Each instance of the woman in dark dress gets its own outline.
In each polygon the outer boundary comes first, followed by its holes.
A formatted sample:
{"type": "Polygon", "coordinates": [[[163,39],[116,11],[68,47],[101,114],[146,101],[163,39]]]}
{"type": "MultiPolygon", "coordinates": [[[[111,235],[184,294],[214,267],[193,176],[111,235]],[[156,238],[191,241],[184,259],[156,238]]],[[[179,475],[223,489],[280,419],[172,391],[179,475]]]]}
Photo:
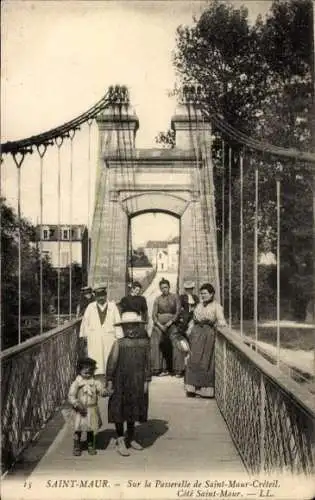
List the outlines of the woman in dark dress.
{"type": "Polygon", "coordinates": [[[194,288],[195,286],[194,282],[190,281],[186,281],[184,284],[184,288],[185,292],[180,295],[181,310],[180,317],[180,327],[183,334],[185,336],[189,324],[193,317],[193,313],[196,306],[199,302],[199,297],[193,293],[194,288]]]}
{"type": "Polygon", "coordinates": [[[128,446],[136,450],[141,450],[142,446],[136,441],[134,436],[135,430],[135,422],[146,422],[148,413],[148,384],[151,380],[150,357],[150,341],[145,330],[140,316],[133,312],[126,312],[122,314],[122,320],[116,325],[121,325],[123,329],[124,337],[118,340],[114,343],[107,362],[106,375],[106,381],[107,389],[111,394],[108,406],[108,421],[115,424],[117,435],[116,448],[119,454],[125,456],[129,456],[128,446]],[[127,440],[124,439],[124,423],[127,422],[127,440]]]}
{"type": "Polygon", "coordinates": [[[122,298],[119,305],[120,310],[121,314],[125,312],[129,312],[133,311],[140,315],[142,320],[146,323],[148,322],[148,309],[146,299],[141,294],[142,288],[140,282],[134,281],[131,287],[130,294],[122,298]]]}
{"type": "Polygon", "coordinates": [[[193,397],[197,395],[205,397],[214,397],[214,370],[215,334],[215,326],[226,326],[222,305],[214,300],[215,290],[211,284],[207,283],[200,287],[200,297],[201,301],[196,307],[194,311],[191,330],[189,327],[187,334],[189,339],[191,351],[188,360],[185,373],[185,389],[188,397],[193,397]]]}
{"type": "Polygon", "coordinates": [[[170,293],[170,284],[168,280],[162,279],[159,284],[161,292],[161,295],[155,299],[152,312],[153,326],[151,338],[151,352],[152,374],[162,376],[167,375],[173,371],[178,378],[183,374],[184,368],[184,362],[185,354],[181,346],[181,342],[183,338],[179,331],[177,324],[181,308],[180,302],[177,295],[170,293]]]}

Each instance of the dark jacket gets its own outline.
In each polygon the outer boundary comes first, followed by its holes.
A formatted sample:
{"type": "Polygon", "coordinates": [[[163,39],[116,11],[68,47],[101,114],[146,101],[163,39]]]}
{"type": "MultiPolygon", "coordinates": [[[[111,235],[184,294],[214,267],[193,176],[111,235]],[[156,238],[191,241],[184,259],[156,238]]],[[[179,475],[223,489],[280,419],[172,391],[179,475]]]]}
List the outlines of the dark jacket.
{"type": "MultiPolygon", "coordinates": [[[[193,310],[189,311],[188,295],[186,294],[181,294],[180,297],[181,309],[180,318],[180,322],[184,330],[185,329],[186,329],[190,320],[192,319],[193,315],[193,310]]],[[[199,303],[199,299],[197,295],[193,294],[192,295],[192,296],[195,302],[195,306],[199,303]]]]}
{"type": "Polygon", "coordinates": [[[143,321],[148,322],[148,310],[147,303],[145,297],[141,296],[137,296],[127,295],[121,299],[119,305],[120,313],[129,312],[135,312],[140,315],[143,321]]]}

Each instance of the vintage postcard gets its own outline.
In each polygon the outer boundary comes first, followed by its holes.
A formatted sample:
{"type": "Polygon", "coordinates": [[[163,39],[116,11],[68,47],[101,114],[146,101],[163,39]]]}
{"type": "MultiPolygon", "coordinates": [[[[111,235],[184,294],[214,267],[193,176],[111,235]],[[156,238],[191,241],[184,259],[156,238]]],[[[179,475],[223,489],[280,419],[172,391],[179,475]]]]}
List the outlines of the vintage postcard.
{"type": "Polygon", "coordinates": [[[315,496],[314,309],[314,220],[315,108],[314,85],[314,3],[310,0],[173,0],[92,0],[4,0],[2,4],[1,223],[2,466],[1,495],[2,500],[61,500],[290,499],[309,500],[315,496]]]}

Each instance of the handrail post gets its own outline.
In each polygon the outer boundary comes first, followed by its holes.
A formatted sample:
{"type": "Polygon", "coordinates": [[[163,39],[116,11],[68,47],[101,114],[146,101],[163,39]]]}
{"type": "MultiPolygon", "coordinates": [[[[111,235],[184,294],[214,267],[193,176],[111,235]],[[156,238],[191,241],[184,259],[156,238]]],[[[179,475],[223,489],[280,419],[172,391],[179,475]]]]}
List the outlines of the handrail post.
{"type": "Polygon", "coordinates": [[[222,338],[223,342],[223,400],[224,414],[226,411],[226,392],[227,370],[227,365],[226,346],[226,340],[223,336],[222,338]]]}
{"type": "Polygon", "coordinates": [[[260,380],[260,437],[259,454],[260,458],[259,469],[260,474],[263,474],[265,470],[265,447],[266,425],[266,393],[264,379],[264,375],[265,374],[261,373],[260,380]]]}

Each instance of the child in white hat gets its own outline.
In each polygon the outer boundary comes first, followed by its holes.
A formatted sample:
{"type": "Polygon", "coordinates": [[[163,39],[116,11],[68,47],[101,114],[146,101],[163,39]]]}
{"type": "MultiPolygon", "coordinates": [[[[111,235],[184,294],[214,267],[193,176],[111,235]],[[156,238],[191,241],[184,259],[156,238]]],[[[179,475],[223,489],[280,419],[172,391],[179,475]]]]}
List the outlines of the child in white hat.
{"type": "Polygon", "coordinates": [[[115,424],[117,434],[116,449],[121,456],[130,456],[129,448],[136,450],[143,450],[142,446],[135,438],[135,422],[146,422],[148,413],[148,385],[151,380],[150,357],[150,341],[145,329],[144,322],[136,312],[125,312],[117,325],[122,326],[124,337],[115,341],[110,352],[107,363],[106,376],[107,388],[112,394],[109,399],[108,410],[108,421],[115,424]],[[127,423],[127,435],[125,440],[124,433],[124,423],[127,423]]]}

